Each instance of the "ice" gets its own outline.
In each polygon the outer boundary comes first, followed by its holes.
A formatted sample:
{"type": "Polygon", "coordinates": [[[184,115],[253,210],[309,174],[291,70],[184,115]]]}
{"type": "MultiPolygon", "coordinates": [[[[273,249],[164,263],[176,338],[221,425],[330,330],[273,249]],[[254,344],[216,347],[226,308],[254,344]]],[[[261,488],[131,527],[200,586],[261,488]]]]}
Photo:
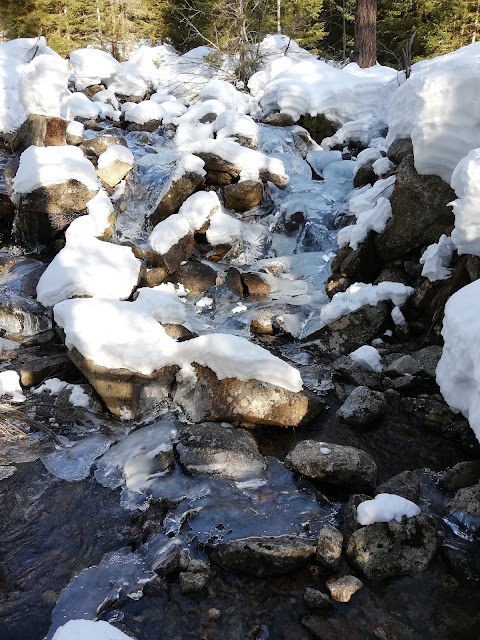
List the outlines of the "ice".
{"type": "Polygon", "coordinates": [[[86,478],[90,475],[90,470],[95,460],[107,451],[111,443],[111,438],[100,434],[93,434],[85,436],[76,442],[69,442],[68,445],[52,453],[42,456],[41,460],[48,471],[60,479],[73,482],[80,481],[86,478]]]}
{"type": "Polygon", "coordinates": [[[37,286],[37,300],[46,307],[53,306],[59,302],[75,296],[88,296],[121,300],[129,297],[138,282],[141,266],[141,262],[134,255],[130,247],[111,244],[83,234],[76,237],[69,233],[66,246],[58,253],[42,275],[37,286]]]}
{"type": "Polygon", "coordinates": [[[17,351],[20,346],[18,342],[4,338],[0,338],[0,355],[5,355],[6,353],[13,352],[17,351]]]}
{"type": "Polygon", "coordinates": [[[421,512],[420,508],[413,502],[395,494],[382,493],[375,496],[374,500],[368,500],[361,503],[357,506],[357,521],[363,526],[373,524],[379,522],[387,522],[394,520],[401,522],[404,517],[410,518],[419,515],[421,512]]]}
{"type": "Polygon", "coordinates": [[[443,234],[439,239],[438,243],[432,244],[425,250],[420,259],[420,264],[423,264],[422,275],[432,282],[438,280],[448,279],[452,273],[448,266],[456,247],[451,238],[443,234]]]}
{"type": "Polygon", "coordinates": [[[85,157],[79,148],[69,145],[44,147],[30,146],[21,154],[19,166],[13,181],[13,187],[16,194],[28,194],[40,187],[63,183],[69,180],[77,180],[93,191],[97,191],[99,187],[98,179],[94,167],[85,157]]]}
{"type": "Polygon", "coordinates": [[[0,398],[7,396],[10,401],[16,403],[23,403],[27,398],[23,395],[20,383],[20,378],[17,372],[12,370],[9,370],[0,372],[0,398]]]}
{"type": "Polygon", "coordinates": [[[128,636],[115,627],[104,621],[93,621],[92,620],[71,620],[57,629],[52,640],[129,640],[128,636]]]}
{"type": "Polygon", "coordinates": [[[363,345],[351,353],[350,354],[350,358],[354,361],[360,364],[366,368],[379,373],[382,371],[381,358],[380,354],[373,346],[363,345]]]}
{"type": "Polygon", "coordinates": [[[446,304],[442,333],[444,344],[442,355],[436,370],[436,379],[444,398],[454,412],[461,412],[468,420],[478,440],[480,441],[480,386],[478,382],[480,378],[480,279],[464,287],[450,297],[446,304]]]}
{"type": "Polygon", "coordinates": [[[318,176],[323,177],[323,172],[328,165],[333,162],[342,161],[342,155],[341,151],[320,150],[322,151],[312,151],[308,153],[306,158],[309,163],[317,174],[318,176]]]}

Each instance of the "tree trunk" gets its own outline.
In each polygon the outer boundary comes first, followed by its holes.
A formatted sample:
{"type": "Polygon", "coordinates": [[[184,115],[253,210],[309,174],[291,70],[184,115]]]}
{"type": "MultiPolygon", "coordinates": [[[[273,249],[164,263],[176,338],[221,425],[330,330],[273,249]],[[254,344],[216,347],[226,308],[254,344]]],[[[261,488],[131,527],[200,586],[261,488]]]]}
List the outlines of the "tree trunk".
{"type": "Polygon", "coordinates": [[[281,34],[281,0],[277,0],[277,33],[281,34]]]}
{"type": "Polygon", "coordinates": [[[366,68],[375,65],[376,61],[376,29],[377,7],[377,0],[356,0],[355,31],[355,58],[358,64],[362,68],[366,68]]]}

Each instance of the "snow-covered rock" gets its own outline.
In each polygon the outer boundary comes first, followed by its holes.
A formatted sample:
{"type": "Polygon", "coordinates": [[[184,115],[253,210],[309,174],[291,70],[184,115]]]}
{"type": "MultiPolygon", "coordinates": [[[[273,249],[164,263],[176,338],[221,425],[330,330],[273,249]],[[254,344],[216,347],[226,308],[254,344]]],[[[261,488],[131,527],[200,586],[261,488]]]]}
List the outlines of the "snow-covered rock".
{"type": "Polygon", "coordinates": [[[420,508],[413,502],[397,495],[386,493],[381,493],[376,495],[374,499],[360,503],[357,507],[357,520],[362,526],[369,525],[378,522],[388,522],[393,519],[400,523],[404,517],[410,518],[420,514],[420,508]]]}
{"type": "Polygon", "coordinates": [[[15,371],[10,370],[6,371],[0,372],[0,398],[7,396],[13,403],[20,403],[26,400],[21,388],[19,374],[15,371]]]}
{"type": "Polygon", "coordinates": [[[129,640],[129,637],[117,628],[104,621],[93,621],[80,619],[78,620],[71,620],[66,623],[57,629],[52,640],[129,640]]]}
{"type": "Polygon", "coordinates": [[[46,54],[41,54],[33,59],[26,67],[19,78],[19,99],[27,115],[32,114],[59,117],[63,97],[67,94],[68,70],[67,62],[59,57],[46,54]]]}
{"type": "Polygon", "coordinates": [[[372,371],[379,373],[382,371],[381,358],[380,353],[373,347],[368,345],[364,345],[349,354],[351,359],[372,371]]]}
{"type": "Polygon", "coordinates": [[[90,48],[84,48],[72,51],[69,56],[75,77],[77,90],[82,91],[89,86],[103,83],[113,78],[119,69],[119,63],[109,54],[101,50],[90,48]]]}
{"type": "Polygon", "coordinates": [[[451,185],[458,198],[452,204],[455,217],[455,224],[451,238],[459,254],[465,254],[480,255],[480,219],[478,214],[480,198],[480,149],[474,149],[458,163],[453,172],[451,180],[451,185]]]}
{"type": "Polygon", "coordinates": [[[438,242],[431,245],[427,248],[420,258],[420,262],[423,266],[422,275],[432,282],[433,281],[446,279],[450,277],[452,271],[447,267],[455,250],[455,245],[451,238],[443,233],[438,242]]]}
{"type": "Polygon", "coordinates": [[[114,145],[107,147],[109,148],[98,157],[97,174],[100,179],[110,187],[114,187],[122,180],[123,180],[134,166],[134,157],[132,152],[126,147],[122,145],[114,145]]]}

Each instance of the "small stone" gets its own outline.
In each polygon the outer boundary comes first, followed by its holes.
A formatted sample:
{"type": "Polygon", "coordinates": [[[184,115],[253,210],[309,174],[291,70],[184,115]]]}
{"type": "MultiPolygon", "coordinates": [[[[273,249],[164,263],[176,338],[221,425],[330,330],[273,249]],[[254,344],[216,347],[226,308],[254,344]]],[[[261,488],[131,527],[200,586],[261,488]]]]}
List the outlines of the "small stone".
{"type": "Polygon", "coordinates": [[[368,425],[380,419],[386,413],[387,407],[387,402],[383,394],[379,392],[371,390],[367,387],[357,387],[349,396],[343,405],[337,412],[337,416],[346,423],[352,426],[361,426],[368,425]]]}
{"type": "Polygon", "coordinates": [[[250,325],[250,329],[251,333],[258,335],[273,335],[273,328],[272,317],[267,315],[268,316],[261,316],[252,318],[250,325]]]}
{"type": "Polygon", "coordinates": [[[204,589],[207,585],[209,580],[209,576],[204,573],[200,573],[180,572],[179,575],[180,589],[182,594],[186,594],[198,592],[204,589]]]}
{"type": "Polygon", "coordinates": [[[305,603],[309,608],[313,609],[326,610],[331,608],[332,604],[331,600],[328,595],[316,589],[310,588],[306,588],[304,592],[304,599],[305,603]]]}
{"type": "Polygon", "coordinates": [[[332,578],[327,581],[326,585],[329,590],[332,597],[335,601],[345,603],[349,602],[352,596],[363,587],[363,582],[354,576],[347,575],[337,578],[332,578]]]}
{"type": "Polygon", "coordinates": [[[328,568],[334,569],[338,566],[342,552],[343,536],[340,531],[331,525],[327,524],[320,529],[317,544],[316,560],[328,568]]]}
{"type": "Polygon", "coordinates": [[[217,608],[212,608],[207,611],[206,617],[209,622],[217,621],[221,616],[221,611],[217,608]]]}
{"type": "Polygon", "coordinates": [[[377,487],[374,492],[374,496],[375,496],[381,493],[388,493],[397,495],[416,503],[418,502],[420,494],[420,484],[416,475],[411,471],[406,470],[391,478],[377,487]]]}
{"type": "Polygon", "coordinates": [[[241,274],[242,279],[244,287],[244,291],[246,288],[246,295],[251,296],[255,296],[268,295],[271,291],[271,285],[260,275],[262,274],[245,272],[241,274]]]}
{"type": "Polygon", "coordinates": [[[178,284],[183,284],[188,291],[193,294],[200,294],[204,293],[216,283],[217,273],[211,266],[195,261],[190,261],[185,264],[181,264],[176,272],[170,275],[168,281],[178,284]]]}
{"type": "Polygon", "coordinates": [[[385,370],[385,374],[391,377],[400,377],[406,375],[414,376],[422,372],[422,367],[420,363],[410,355],[404,355],[393,361],[385,370]]]}
{"type": "Polygon", "coordinates": [[[411,354],[414,359],[419,363],[421,373],[432,378],[436,378],[436,369],[439,361],[442,355],[443,350],[442,347],[435,345],[431,345],[411,354]]]}

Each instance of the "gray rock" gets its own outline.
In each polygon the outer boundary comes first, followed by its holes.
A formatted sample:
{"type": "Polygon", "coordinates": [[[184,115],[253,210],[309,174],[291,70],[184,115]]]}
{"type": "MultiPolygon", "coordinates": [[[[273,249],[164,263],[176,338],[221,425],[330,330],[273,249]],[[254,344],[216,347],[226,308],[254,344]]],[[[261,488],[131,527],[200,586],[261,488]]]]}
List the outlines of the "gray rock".
{"type": "Polygon", "coordinates": [[[341,532],[330,524],[326,524],[320,529],[317,544],[316,558],[319,563],[331,569],[335,568],[338,566],[342,552],[343,536],[341,532]]]}
{"type": "Polygon", "coordinates": [[[183,409],[191,421],[197,423],[206,421],[273,425],[282,426],[297,426],[311,419],[321,411],[323,404],[317,397],[301,392],[296,393],[277,386],[256,380],[243,381],[236,378],[226,378],[219,380],[213,371],[206,367],[194,364],[193,367],[196,377],[195,385],[190,378],[178,382],[174,398],[176,403],[183,409]]]}
{"type": "Polygon", "coordinates": [[[387,304],[382,302],[375,306],[367,305],[329,324],[306,337],[304,341],[314,341],[319,351],[323,353],[336,354],[343,354],[351,352],[363,345],[368,344],[383,331],[388,315],[387,304]]]}
{"type": "Polygon", "coordinates": [[[259,453],[257,444],[253,436],[245,430],[213,423],[188,426],[181,432],[177,450],[181,464],[189,473],[196,473],[217,474],[221,476],[238,480],[243,478],[256,476],[266,469],[266,462],[263,456],[259,453]]]}
{"type": "Polygon", "coordinates": [[[334,361],[332,365],[333,371],[351,384],[357,386],[362,386],[377,390],[382,389],[382,378],[380,374],[370,370],[355,361],[349,356],[342,356],[334,361]]]}
{"type": "Polygon", "coordinates": [[[460,489],[457,491],[453,499],[450,503],[447,510],[449,515],[459,512],[464,512],[475,518],[480,518],[480,482],[473,486],[460,489]]]}
{"type": "Polygon", "coordinates": [[[377,391],[374,391],[365,386],[361,386],[354,389],[347,399],[337,412],[337,416],[346,423],[352,426],[363,426],[368,425],[380,419],[386,413],[387,407],[387,402],[383,394],[377,391]]]}
{"type": "Polygon", "coordinates": [[[432,378],[436,378],[436,369],[439,361],[442,355],[443,350],[442,347],[435,345],[431,345],[411,354],[414,359],[419,363],[421,373],[432,378]]]}
{"type": "Polygon", "coordinates": [[[417,248],[429,245],[437,241],[442,234],[450,234],[454,224],[454,217],[452,209],[447,205],[455,199],[455,194],[451,187],[440,178],[436,176],[425,176],[417,174],[414,165],[413,156],[408,156],[401,163],[398,169],[397,178],[391,199],[392,215],[383,232],[377,235],[375,239],[375,247],[380,258],[384,260],[392,260],[408,253],[417,248]]]}
{"type": "Polygon", "coordinates": [[[448,491],[453,492],[463,488],[470,487],[480,480],[480,460],[473,461],[469,461],[461,462],[446,470],[440,475],[439,480],[440,484],[444,486],[448,491]]]}
{"type": "Polygon", "coordinates": [[[343,514],[344,522],[346,530],[350,533],[352,533],[361,527],[357,519],[357,509],[358,505],[365,501],[372,499],[371,496],[364,494],[352,494],[349,498],[344,507],[343,514]]]}
{"type": "Polygon", "coordinates": [[[344,575],[346,576],[336,577],[327,580],[326,585],[330,592],[332,599],[338,602],[346,603],[349,602],[352,596],[363,587],[363,583],[357,577],[350,575],[344,575]]]}
{"type": "Polygon", "coordinates": [[[156,557],[152,560],[152,570],[158,575],[163,577],[172,573],[178,569],[180,560],[180,551],[178,545],[172,541],[166,545],[156,557]]]}
{"type": "Polygon", "coordinates": [[[196,593],[202,590],[208,585],[209,578],[208,574],[200,573],[180,572],[179,575],[180,589],[182,594],[196,593]]]}
{"type": "Polygon", "coordinates": [[[418,573],[426,569],[441,546],[441,535],[436,521],[433,517],[426,515],[419,515],[399,523],[395,521],[384,523],[377,523],[363,527],[354,532],[348,542],[346,553],[353,566],[360,571],[369,579],[378,579],[389,578],[418,573]]]}
{"type": "Polygon", "coordinates": [[[450,409],[441,396],[435,396],[425,395],[417,398],[402,398],[400,405],[402,410],[418,425],[437,432],[444,433],[451,425],[457,421],[457,416],[450,409]]]}
{"type": "Polygon", "coordinates": [[[396,164],[400,164],[402,160],[409,156],[413,156],[413,146],[412,142],[410,138],[400,138],[391,143],[387,151],[387,156],[390,160],[396,164]]]}
{"type": "Polygon", "coordinates": [[[314,542],[297,536],[284,536],[272,537],[264,536],[230,540],[219,544],[212,549],[210,556],[213,561],[224,568],[260,577],[281,575],[300,568],[315,556],[316,548],[314,542]]]}
{"type": "Polygon", "coordinates": [[[376,464],[372,457],[362,450],[350,447],[310,440],[304,440],[297,444],[293,450],[285,457],[285,464],[305,476],[333,484],[343,486],[362,491],[373,489],[375,485],[377,470],[376,464]]]}
{"type": "Polygon", "coordinates": [[[310,608],[310,609],[327,610],[332,608],[332,601],[328,595],[316,589],[310,588],[307,587],[304,592],[304,599],[306,606],[310,608]]]}
{"type": "Polygon", "coordinates": [[[414,376],[422,372],[422,367],[420,363],[410,355],[403,355],[391,363],[384,371],[386,375],[395,378],[407,375],[414,376]]]}
{"type": "Polygon", "coordinates": [[[381,493],[388,493],[397,495],[416,503],[418,502],[420,495],[420,484],[416,475],[411,471],[406,470],[396,475],[377,487],[374,492],[374,496],[375,496],[381,493]]]}
{"type": "Polygon", "coordinates": [[[359,168],[355,174],[354,179],[354,187],[357,188],[363,187],[368,185],[372,185],[378,180],[378,176],[375,173],[373,169],[373,160],[364,164],[359,168]]]}

